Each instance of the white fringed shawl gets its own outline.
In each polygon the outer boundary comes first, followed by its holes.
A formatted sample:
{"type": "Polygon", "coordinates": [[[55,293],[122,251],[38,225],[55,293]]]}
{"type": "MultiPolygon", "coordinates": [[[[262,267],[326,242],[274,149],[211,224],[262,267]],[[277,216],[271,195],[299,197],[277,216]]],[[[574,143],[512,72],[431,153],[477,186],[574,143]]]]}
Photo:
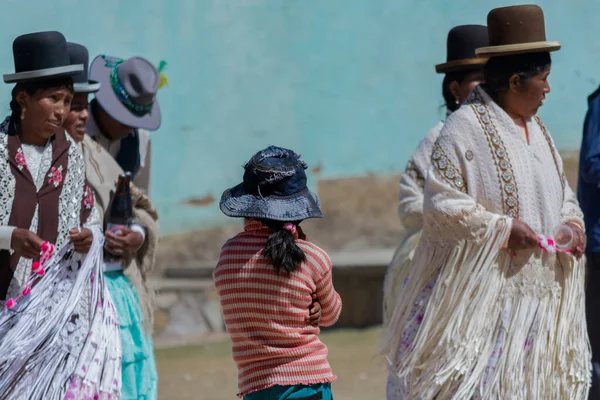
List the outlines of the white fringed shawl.
{"type": "Polygon", "coordinates": [[[561,161],[547,132],[539,120],[528,121],[530,140],[529,147],[511,119],[478,87],[465,105],[451,116],[443,129],[432,154],[433,168],[426,179],[424,202],[424,229],[402,292],[399,296],[382,350],[403,384],[407,399],[586,399],[590,380],[590,353],[586,330],[584,302],[584,263],[566,255],[549,258],[537,250],[519,251],[513,258],[502,248],[510,233],[513,217],[528,223],[537,233],[551,235],[558,224],[570,221],[582,224],[581,214],[573,193],[566,183],[561,161]],[[436,283],[422,315],[410,315],[422,290],[431,280],[436,283]],[[415,326],[419,329],[412,343],[403,343],[402,333],[415,326]]]}
{"type": "Polygon", "coordinates": [[[406,277],[406,271],[411,261],[420,238],[423,225],[423,189],[425,181],[424,177],[427,171],[431,166],[431,152],[444,123],[438,122],[424,137],[410,159],[404,172],[399,181],[399,191],[398,212],[403,231],[403,235],[387,270],[384,282],[383,309],[383,321],[385,326],[391,317],[399,290],[406,277]]]}
{"type": "Polygon", "coordinates": [[[46,273],[33,287],[29,296],[21,300],[14,309],[0,308],[0,398],[5,399],[61,400],[66,399],[119,399],[121,386],[121,347],[118,322],[115,309],[103,279],[102,255],[104,238],[100,227],[93,227],[93,244],[87,256],[75,253],[72,244],[68,244],[55,255],[46,267],[46,273]],[[77,306],[86,292],[91,291],[89,316],[90,324],[78,326],[77,306]]]}

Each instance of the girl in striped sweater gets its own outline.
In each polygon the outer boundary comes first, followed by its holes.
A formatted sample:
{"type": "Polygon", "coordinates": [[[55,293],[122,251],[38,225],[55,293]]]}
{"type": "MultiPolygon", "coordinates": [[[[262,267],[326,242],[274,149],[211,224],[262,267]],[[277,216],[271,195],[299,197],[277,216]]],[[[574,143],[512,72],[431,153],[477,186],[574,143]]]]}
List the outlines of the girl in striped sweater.
{"type": "Polygon", "coordinates": [[[307,240],[298,223],[306,219],[322,217],[318,199],[306,186],[306,164],[291,150],[271,146],[254,155],[246,165],[242,183],[224,192],[220,204],[221,210],[230,217],[241,217],[245,219],[244,230],[224,244],[213,276],[223,311],[226,326],[232,340],[233,356],[238,368],[239,396],[246,400],[281,400],[285,399],[332,400],[331,382],[336,379],[327,360],[327,347],[318,338],[319,326],[330,326],[336,322],[341,311],[341,300],[332,283],[332,263],[327,253],[307,240]],[[311,324],[309,310],[315,296],[321,308],[320,325],[311,324]]]}

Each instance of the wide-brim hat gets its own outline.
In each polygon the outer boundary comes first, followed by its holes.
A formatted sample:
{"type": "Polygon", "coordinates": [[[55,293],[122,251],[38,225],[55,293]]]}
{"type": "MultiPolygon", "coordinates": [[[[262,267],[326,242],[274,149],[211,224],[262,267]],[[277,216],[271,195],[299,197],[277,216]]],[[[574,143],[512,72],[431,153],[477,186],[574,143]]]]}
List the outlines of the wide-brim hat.
{"type": "Polygon", "coordinates": [[[223,213],[230,217],[265,219],[288,222],[323,217],[318,196],[307,188],[306,184],[307,180],[305,172],[307,165],[301,160],[299,155],[290,150],[274,146],[269,147],[256,153],[245,165],[243,182],[223,192],[220,203],[220,208],[223,213]]]}
{"type": "Polygon", "coordinates": [[[473,70],[483,67],[487,61],[487,58],[477,57],[475,49],[489,45],[487,27],[480,25],[463,25],[452,28],[449,32],[447,38],[447,62],[436,65],[435,69],[437,73],[444,73],[473,70]]]}
{"type": "Polygon", "coordinates": [[[100,83],[88,79],[89,54],[87,48],[79,44],[68,42],[67,47],[71,63],[75,65],[80,64],[84,66],[83,70],[73,77],[73,88],[75,93],[90,93],[97,92],[100,88],[100,83]]]}
{"type": "Polygon", "coordinates": [[[493,9],[487,16],[489,42],[489,46],[483,47],[476,50],[477,56],[492,57],[543,52],[551,52],[559,50],[561,46],[560,42],[546,40],[545,25],[543,10],[538,5],[521,5],[493,9]]]}
{"type": "Polygon", "coordinates": [[[148,61],[140,57],[133,57],[126,60],[102,55],[95,58],[90,69],[90,79],[99,82],[101,86],[100,90],[94,96],[104,111],[111,117],[122,124],[134,128],[140,128],[150,130],[157,130],[161,124],[161,114],[159,104],[156,97],[160,81],[160,75],[157,69],[148,61]]]}
{"type": "Polygon", "coordinates": [[[4,83],[12,83],[29,82],[56,78],[71,77],[79,73],[83,70],[83,64],[72,64],[68,52],[66,39],[60,32],[52,31],[39,32],[22,35],[16,38],[13,43],[13,52],[15,69],[15,73],[3,75],[4,83]]]}

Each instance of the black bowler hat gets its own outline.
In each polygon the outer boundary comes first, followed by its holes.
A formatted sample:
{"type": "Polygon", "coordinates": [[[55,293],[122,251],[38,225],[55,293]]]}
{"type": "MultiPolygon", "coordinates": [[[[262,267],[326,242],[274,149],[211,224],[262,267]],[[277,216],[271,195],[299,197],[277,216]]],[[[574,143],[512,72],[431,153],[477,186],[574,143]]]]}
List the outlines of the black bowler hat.
{"type": "Polygon", "coordinates": [[[67,42],[67,48],[69,53],[71,64],[75,65],[82,64],[84,69],[72,78],[74,83],[73,87],[75,93],[88,93],[97,92],[101,86],[99,82],[89,80],[88,75],[89,54],[87,48],[79,44],[67,42]]]}
{"type": "Polygon", "coordinates": [[[84,69],[82,64],[74,65],[71,64],[65,37],[59,32],[51,31],[49,32],[40,32],[23,35],[16,38],[13,43],[13,50],[15,69],[15,73],[11,74],[4,74],[4,83],[14,83],[47,79],[51,78],[68,77],[75,75],[84,69]]]}
{"type": "Polygon", "coordinates": [[[447,62],[442,64],[436,65],[436,72],[440,73],[444,73],[476,69],[482,67],[487,62],[487,58],[479,57],[476,56],[476,49],[482,47],[489,46],[487,26],[475,25],[463,25],[454,27],[449,31],[447,39],[447,62]]]}

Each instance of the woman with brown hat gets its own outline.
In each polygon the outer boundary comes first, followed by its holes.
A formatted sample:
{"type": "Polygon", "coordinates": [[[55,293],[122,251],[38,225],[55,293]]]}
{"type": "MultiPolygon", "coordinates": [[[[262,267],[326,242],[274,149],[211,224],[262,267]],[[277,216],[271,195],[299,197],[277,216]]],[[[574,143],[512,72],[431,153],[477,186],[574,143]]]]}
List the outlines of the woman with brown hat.
{"type": "MultiPolygon", "coordinates": [[[[384,284],[384,296],[383,307],[384,325],[388,322],[405,278],[421,235],[423,224],[422,220],[424,176],[431,165],[430,157],[433,146],[443,126],[443,122],[438,122],[426,135],[409,161],[405,172],[400,179],[398,210],[404,231],[404,235],[388,268],[384,284]]],[[[436,72],[445,74],[442,86],[442,91],[448,115],[457,110],[473,90],[483,79],[483,67],[487,59],[476,56],[475,49],[488,45],[487,27],[479,25],[464,25],[454,27],[449,31],[447,39],[447,61],[436,66],[436,72]]],[[[388,378],[387,393],[389,399],[397,398],[398,384],[395,374],[391,373],[388,378]]]]}
{"type": "Polygon", "coordinates": [[[433,165],[426,178],[423,204],[423,232],[406,280],[405,290],[398,300],[389,326],[383,351],[402,384],[400,398],[441,399],[453,398],[586,399],[590,380],[590,354],[586,330],[584,300],[584,266],[581,259],[586,244],[581,211],[566,180],[561,159],[546,128],[536,114],[550,88],[547,81],[551,64],[550,52],[560,49],[560,43],[546,41],[543,12],[538,6],[527,5],[493,9],[488,16],[489,46],[477,50],[478,55],[491,57],[484,69],[486,83],[475,89],[465,104],[448,119],[434,145],[431,157],[433,165]]]}

